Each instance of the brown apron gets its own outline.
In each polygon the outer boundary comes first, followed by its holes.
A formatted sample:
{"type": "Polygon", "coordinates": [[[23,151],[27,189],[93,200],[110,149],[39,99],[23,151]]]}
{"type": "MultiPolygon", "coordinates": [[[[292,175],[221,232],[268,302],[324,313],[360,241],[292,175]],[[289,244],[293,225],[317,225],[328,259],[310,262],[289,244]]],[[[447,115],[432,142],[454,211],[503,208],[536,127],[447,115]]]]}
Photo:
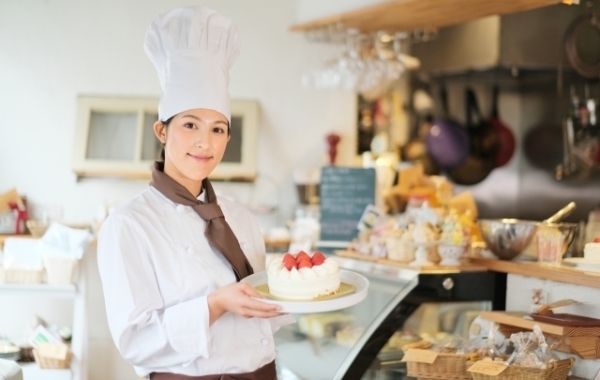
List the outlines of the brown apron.
{"type": "Polygon", "coordinates": [[[150,380],[277,380],[275,362],[273,361],[252,372],[236,374],[217,374],[201,376],[189,376],[177,374],[165,373],[150,373],[150,380]]]}

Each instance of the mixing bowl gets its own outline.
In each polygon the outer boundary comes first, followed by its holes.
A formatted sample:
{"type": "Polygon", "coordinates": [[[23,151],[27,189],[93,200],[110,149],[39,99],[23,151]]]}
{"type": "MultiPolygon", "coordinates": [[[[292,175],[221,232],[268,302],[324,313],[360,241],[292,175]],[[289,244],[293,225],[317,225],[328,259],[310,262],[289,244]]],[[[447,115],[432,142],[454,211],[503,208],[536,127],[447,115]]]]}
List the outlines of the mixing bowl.
{"type": "Polygon", "coordinates": [[[503,260],[511,260],[524,251],[535,258],[537,258],[537,253],[536,236],[538,232],[553,230],[558,230],[563,236],[563,254],[568,250],[577,234],[577,229],[578,225],[575,223],[549,223],[534,221],[514,219],[482,219],[478,221],[483,240],[484,240],[489,250],[493,252],[497,257],[503,260]]]}
{"type": "Polygon", "coordinates": [[[541,222],[515,219],[480,219],[478,222],[483,240],[484,240],[489,250],[493,252],[497,257],[503,260],[511,260],[523,251],[533,239],[540,223],[541,222]]]}

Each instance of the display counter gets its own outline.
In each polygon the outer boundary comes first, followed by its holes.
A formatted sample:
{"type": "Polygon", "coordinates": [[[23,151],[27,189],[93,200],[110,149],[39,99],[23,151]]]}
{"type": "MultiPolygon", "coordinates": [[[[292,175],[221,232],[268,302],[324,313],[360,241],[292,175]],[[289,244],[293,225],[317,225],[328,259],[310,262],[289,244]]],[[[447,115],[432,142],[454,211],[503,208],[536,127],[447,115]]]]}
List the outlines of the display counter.
{"type": "Polygon", "coordinates": [[[514,274],[548,280],[592,287],[600,288],[600,272],[588,271],[577,268],[560,265],[541,263],[530,261],[521,261],[515,260],[511,261],[484,259],[473,259],[472,264],[484,267],[491,271],[510,274],[514,274]]]}
{"type": "Polygon", "coordinates": [[[414,333],[436,333],[448,326],[447,330],[464,332],[471,319],[482,310],[490,310],[495,301],[495,279],[493,271],[441,271],[426,273],[416,270],[338,256],[337,260],[342,268],[355,271],[367,277],[370,283],[368,298],[355,306],[329,313],[307,314],[293,314],[297,322],[282,328],[275,335],[279,378],[289,380],[351,380],[383,378],[405,379],[405,367],[400,361],[403,354],[398,345],[390,345],[391,338],[405,334],[409,329],[414,333]]]}

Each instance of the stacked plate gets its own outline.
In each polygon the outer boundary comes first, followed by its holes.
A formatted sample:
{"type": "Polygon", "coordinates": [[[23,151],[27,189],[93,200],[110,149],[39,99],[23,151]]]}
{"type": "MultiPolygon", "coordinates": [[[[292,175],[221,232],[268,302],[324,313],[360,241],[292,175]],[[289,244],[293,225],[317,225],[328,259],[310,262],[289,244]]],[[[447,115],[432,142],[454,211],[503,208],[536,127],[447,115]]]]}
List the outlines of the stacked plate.
{"type": "Polygon", "coordinates": [[[0,344],[0,359],[11,360],[15,361],[19,360],[20,356],[20,348],[14,345],[8,344],[0,344]]]}

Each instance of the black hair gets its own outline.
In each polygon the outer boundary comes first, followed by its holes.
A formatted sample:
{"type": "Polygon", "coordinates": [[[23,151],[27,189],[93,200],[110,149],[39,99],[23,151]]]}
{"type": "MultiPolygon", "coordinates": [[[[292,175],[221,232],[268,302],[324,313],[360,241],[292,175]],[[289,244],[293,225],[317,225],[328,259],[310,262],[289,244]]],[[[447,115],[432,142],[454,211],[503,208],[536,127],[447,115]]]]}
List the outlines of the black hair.
{"type": "MultiPolygon", "coordinates": [[[[160,122],[166,127],[168,127],[171,122],[175,116],[176,115],[172,116],[166,120],[160,122]]],[[[164,143],[160,154],[160,155],[162,162],[165,162],[165,154],[164,143]]]]}

